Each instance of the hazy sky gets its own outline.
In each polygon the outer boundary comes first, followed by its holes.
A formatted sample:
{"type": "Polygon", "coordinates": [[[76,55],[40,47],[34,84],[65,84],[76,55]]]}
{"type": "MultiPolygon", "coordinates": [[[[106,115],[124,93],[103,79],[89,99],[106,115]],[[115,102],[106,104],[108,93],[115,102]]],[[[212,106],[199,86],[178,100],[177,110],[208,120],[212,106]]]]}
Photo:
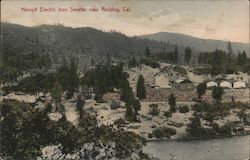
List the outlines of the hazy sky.
{"type": "Polygon", "coordinates": [[[159,32],[174,32],[188,34],[196,37],[244,42],[249,42],[249,0],[178,0],[174,1],[152,0],[139,0],[141,1],[123,0],[75,1],[6,1],[1,1],[1,19],[10,23],[15,23],[30,26],[34,26],[42,24],[51,24],[60,23],[66,26],[77,27],[92,27],[106,31],[114,30],[119,31],[129,36],[147,34],[159,32]],[[104,11],[92,12],[88,11],[84,12],[66,12],[62,13],[57,11],[58,12],[21,12],[21,8],[33,8],[35,7],[58,8],[65,8],[70,9],[70,7],[78,8],[80,7],[89,9],[88,8],[96,7],[100,9],[102,7],[110,7],[123,9],[123,7],[130,8],[130,12],[102,12],[104,11]]]}

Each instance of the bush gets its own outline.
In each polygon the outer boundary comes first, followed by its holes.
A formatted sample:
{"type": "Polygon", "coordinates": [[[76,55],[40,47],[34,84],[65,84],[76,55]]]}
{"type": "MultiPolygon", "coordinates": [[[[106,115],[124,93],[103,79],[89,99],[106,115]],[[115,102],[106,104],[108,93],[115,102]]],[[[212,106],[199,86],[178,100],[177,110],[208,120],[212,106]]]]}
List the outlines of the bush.
{"type": "Polygon", "coordinates": [[[175,66],[173,69],[174,71],[179,73],[181,75],[187,75],[187,73],[186,69],[180,66],[175,66]]]}
{"type": "Polygon", "coordinates": [[[120,101],[116,100],[112,100],[111,105],[110,104],[111,109],[116,109],[121,107],[120,101]]]}
{"type": "Polygon", "coordinates": [[[166,111],[165,113],[164,111],[164,116],[167,118],[172,117],[172,112],[170,111],[166,111]]]}
{"type": "Polygon", "coordinates": [[[153,130],[153,133],[152,133],[154,137],[159,138],[171,138],[169,137],[176,134],[176,129],[172,128],[170,128],[163,126],[165,127],[159,127],[153,130]]]}
{"type": "Polygon", "coordinates": [[[153,68],[160,68],[160,64],[156,61],[150,58],[143,58],[142,60],[141,58],[141,63],[147,65],[147,66],[151,66],[153,68]]]}
{"type": "Polygon", "coordinates": [[[212,115],[215,117],[220,116],[224,116],[228,115],[229,111],[230,111],[230,107],[228,105],[222,104],[215,104],[211,105],[211,104],[204,102],[200,102],[202,103],[198,103],[192,106],[195,111],[197,112],[204,113],[203,115],[209,116],[212,115]],[[209,114],[211,115],[206,115],[209,114]]]}
{"type": "Polygon", "coordinates": [[[153,138],[153,134],[151,133],[149,133],[148,136],[148,138],[153,138]]]}
{"type": "Polygon", "coordinates": [[[222,126],[221,126],[217,132],[221,135],[224,136],[232,136],[232,130],[233,126],[230,124],[226,124],[222,126]]]}
{"type": "Polygon", "coordinates": [[[116,120],[115,119],[114,124],[118,126],[118,128],[121,127],[125,126],[127,124],[125,120],[122,118],[120,118],[116,120]]]}
{"type": "Polygon", "coordinates": [[[206,114],[204,118],[206,120],[211,123],[212,123],[214,119],[216,116],[216,114],[214,113],[209,112],[207,113],[206,114]]]}
{"type": "Polygon", "coordinates": [[[153,116],[159,115],[160,111],[159,107],[158,109],[159,105],[157,104],[151,104],[149,105],[150,109],[149,114],[153,116]]]}
{"type": "Polygon", "coordinates": [[[185,113],[189,112],[189,107],[187,105],[183,105],[185,106],[181,106],[179,109],[180,114],[181,113],[185,113]]]}

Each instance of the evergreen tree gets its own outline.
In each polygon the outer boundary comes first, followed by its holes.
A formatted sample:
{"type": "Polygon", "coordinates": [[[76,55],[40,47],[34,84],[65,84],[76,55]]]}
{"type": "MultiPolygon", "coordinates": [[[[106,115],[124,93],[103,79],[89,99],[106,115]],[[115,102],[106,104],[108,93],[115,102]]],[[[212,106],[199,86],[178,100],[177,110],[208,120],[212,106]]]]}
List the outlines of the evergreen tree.
{"type": "Polygon", "coordinates": [[[206,84],[207,83],[200,83],[199,85],[198,83],[197,90],[198,98],[201,99],[202,97],[202,95],[204,95],[207,87],[206,84]]]}
{"type": "Polygon", "coordinates": [[[169,100],[168,104],[170,105],[170,109],[172,112],[176,112],[176,96],[175,98],[174,94],[172,94],[169,96],[169,100]]]}
{"type": "Polygon", "coordinates": [[[246,64],[247,60],[247,56],[245,51],[244,50],[241,54],[240,51],[237,56],[237,63],[238,65],[242,65],[246,64]]]}
{"type": "Polygon", "coordinates": [[[146,91],[144,83],[144,79],[142,75],[140,75],[137,82],[136,96],[140,99],[142,99],[146,98],[146,91]]]}
{"type": "Polygon", "coordinates": [[[224,89],[221,87],[215,87],[212,92],[212,96],[214,100],[215,99],[218,104],[221,100],[224,93],[224,89]]]}
{"type": "Polygon", "coordinates": [[[231,42],[229,41],[227,45],[228,53],[228,62],[230,65],[231,61],[231,60],[233,52],[231,42]]]}
{"type": "Polygon", "coordinates": [[[191,59],[191,57],[192,51],[190,47],[188,46],[189,47],[185,48],[185,54],[184,59],[185,63],[189,63],[191,59]]]}
{"type": "Polygon", "coordinates": [[[137,116],[138,115],[138,111],[142,110],[141,109],[140,101],[138,99],[134,99],[133,102],[134,112],[137,116]]]}
{"type": "Polygon", "coordinates": [[[81,120],[83,118],[83,114],[84,110],[83,109],[85,102],[84,98],[82,94],[79,94],[77,98],[76,106],[79,113],[79,116],[81,120]]]}
{"type": "Polygon", "coordinates": [[[151,56],[150,55],[149,47],[147,45],[145,51],[145,56],[147,57],[151,56]]]}
{"type": "Polygon", "coordinates": [[[179,57],[178,53],[179,55],[178,50],[178,46],[176,44],[175,47],[173,55],[173,63],[178,63],[178,57],[179,59],[178,55],[179,57]]]}
{"type": "Polygon", "coordinates": [[[132,106],[128,105],[126,105],[126,107],[125,118],[129,121],[136,121],[136,115],[133,110],[132,106]]]}
{"type": "Polygon", "coordinates": [[[95,61],[93,57],[91,57],[91,66],[94,66],[95,65],[95,61]]]}
{"type": "Polygon", "coordinates": [[[129,60],[128,65],[129,69],[130,68],[137,66],[137,62],[135,58],[133,56],[133,58],[129,60]]]}
{"type": "Polygon", "coordinates": [[[51,95],[52,97],[55,101],[56,106],[56,110],[58,110],[58,107],[60,104],[63,92],[63,89],[59,82],[56,82],[53,88],[52,87],[52,91],[51,95]]]}
{"type": "Polygon", "coordinates": [[[78,89],[79,80],[79,76],[77,71],[78,69],[78,64],[75,58],[71,57],[69,64],[65,58],[63,58],[62,62],[62,66],[60,68],[58,72],[58,80],[61,85],[62,85],[63,89],[63,90],[67,91],[66,98],[67,99],[72,97],[74,92],[77,87],[78,89]]]}

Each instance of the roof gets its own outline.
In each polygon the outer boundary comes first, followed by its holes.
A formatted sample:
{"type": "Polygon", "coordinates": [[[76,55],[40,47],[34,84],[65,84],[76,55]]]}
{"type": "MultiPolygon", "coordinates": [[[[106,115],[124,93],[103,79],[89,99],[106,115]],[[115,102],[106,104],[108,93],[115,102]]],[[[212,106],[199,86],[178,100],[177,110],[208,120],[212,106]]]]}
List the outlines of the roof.
{"type": "Polygon", "coordinates": [[[185,78],[181,78],[175,81],[177,83],[191,83],[193,82],[185,78]]]}
{"type": "Polygon", "coordinates": [[[246,87],[246,83],[243,81],[237,81],[233,83],[233,88],[245,88],[246,87]]]}
{"type": "Polygon", "coordinates": [[[207,87],[211,87],[218,86],[218,83],[213,81],[210,81],[206,83],[207,85],[207,87]]]}
{"type": "Polygon", "coordinates": [[[220,87],[232,88],[232,83],[227,81],[223,81],[221,82],[220,82],[219,86],[220,84],[220,87]]]}

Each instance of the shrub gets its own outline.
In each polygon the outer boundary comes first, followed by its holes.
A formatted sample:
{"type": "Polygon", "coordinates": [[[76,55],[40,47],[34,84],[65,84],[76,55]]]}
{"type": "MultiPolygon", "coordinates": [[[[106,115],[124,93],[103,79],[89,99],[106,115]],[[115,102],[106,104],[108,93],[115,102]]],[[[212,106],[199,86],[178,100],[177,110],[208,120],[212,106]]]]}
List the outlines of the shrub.
{"type": "Polygon", "coordinates": [[[232,136],[232,130],[233,126],[230,124],[226,124],[222,126],[221,126],[217,132],[221,134],[219,135],[228,136],[232,136]]]}
{"type": "Polygon", "coordinates": [[[115,119],[114,124],[118,126],[118,128],[121,127],[125,126],[127,124],[125,120],[122,118],[120,118],[116,120],[115,119]]]}
{"type": "Polygon", "coordinates": [[[161,110],[157,107],[159,107],[158,104],[151,104],[149,105],[150,109],[149,114],[154,116],[159,115],[160,111],[161,110]]]}
{"type": "Polygon", "coordinates": [[[153,134],[151,133],[149,133],[148,136],[148,138],[153,138],[153,134]]]}
{"type": "Polygon", "coordinates": [[[150,58],[143,58],[142,60],[141,58],[141,63],[147,65],[147,66],[151,66],[153,68],[160,68],[160,64],[156,61],[150,58]]]}
{"type": "Polygon", "coordinates": [[[163,126],[165,127],[159,127],[153,130],[153,133],[152,133],[154,137],[159,138],[171,138],[169,137],[176,134],[176,129],[172,128],[170,128],[163,126]]]}
{"type": "Polygon", "coordinates": [[[177,72],[182,75],[187,75],[187,73],[186,69],[180,66],[176,66],[172,69],[176,72],[177,72]]]}
{"type": "Polygon", "coordinates": [[[166,111],[165,113],[164,111],[164,116],[167,118],[172,117],[172,112],[170,111],[166,111]]]}
{"type": "Polygon", "coordinates": [[[111,105],[110,104],[111,109],[116,109],[121,107],[120,101],[114,100],[112,100],[111,105]]]}
{"type": "Polygon", "coordinates": [[[214,119],[216,116],[216,114],[214,113],[209,112],[207,113],[206,114],[204,118],[206,120],[211,123],[212,123],[214,119]]]}
{"type": "Polygon", "coordinates": [[[179,109],[180,114],[181,113],[185,113],[189,112],[189,107],[187,105],[183,105],[185,106],[181,106],[179,109]]]}

